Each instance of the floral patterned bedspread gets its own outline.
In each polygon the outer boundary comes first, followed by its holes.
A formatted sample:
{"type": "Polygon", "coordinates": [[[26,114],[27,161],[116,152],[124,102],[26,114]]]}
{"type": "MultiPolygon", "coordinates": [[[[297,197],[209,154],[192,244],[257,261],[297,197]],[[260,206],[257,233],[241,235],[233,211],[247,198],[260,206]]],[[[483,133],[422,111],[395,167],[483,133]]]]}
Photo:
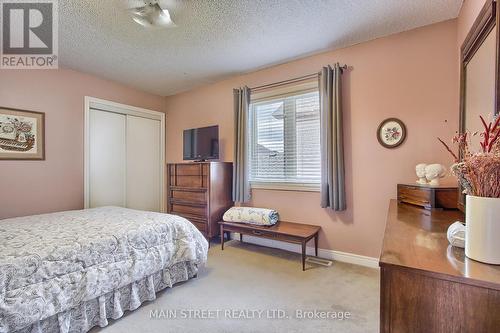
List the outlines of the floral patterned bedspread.
{"type": "Polygon", "coordinates": [[[69,309],[89,300],[131,283],[180,262],[191,262],[197,265],[205,264],[207,257],[208,243],[201,233],[187,220],[177,216],[159,213],[139,211],[116,207],[103,207],[93,209],[64,212],[0,220],[0,332],[14,331],[58,313],[69,309]]]}

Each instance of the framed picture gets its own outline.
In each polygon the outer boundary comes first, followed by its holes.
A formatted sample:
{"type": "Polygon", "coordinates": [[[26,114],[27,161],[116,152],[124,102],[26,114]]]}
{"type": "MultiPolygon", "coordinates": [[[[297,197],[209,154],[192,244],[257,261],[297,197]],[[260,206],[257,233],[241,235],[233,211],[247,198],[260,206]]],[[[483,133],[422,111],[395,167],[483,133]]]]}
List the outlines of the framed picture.
{"type": "Polygon", "coordinates": [[[45,160],[44,141],[45,130],[44,127],[44,113],[6,108],[0,107],[0,160],[45,160]]]}
{"type": "Polygon", "coordinates": [[[399,146],[405,141],[406,137],[406,128],[403,122],[396,118],[389,118],[382,121],[377,130],[377,139],[381,145],[387,148],[394,148],[399,146]]]}

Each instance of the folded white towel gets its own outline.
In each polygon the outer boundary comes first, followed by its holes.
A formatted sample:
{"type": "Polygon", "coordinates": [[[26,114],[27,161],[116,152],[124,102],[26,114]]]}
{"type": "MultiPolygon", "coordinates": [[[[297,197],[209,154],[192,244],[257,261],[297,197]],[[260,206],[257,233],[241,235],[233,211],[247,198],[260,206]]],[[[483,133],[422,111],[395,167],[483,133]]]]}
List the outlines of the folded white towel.
{"type": "Polygon", "coordinates": [[[227,222],[233,222],[253,224],[260,225],[273,225],[277,223],[279,219],[279,215],[277,211],[270,209],[259,208],[249,207],[231,207],[223,216],[223,220],[227,222]]]}

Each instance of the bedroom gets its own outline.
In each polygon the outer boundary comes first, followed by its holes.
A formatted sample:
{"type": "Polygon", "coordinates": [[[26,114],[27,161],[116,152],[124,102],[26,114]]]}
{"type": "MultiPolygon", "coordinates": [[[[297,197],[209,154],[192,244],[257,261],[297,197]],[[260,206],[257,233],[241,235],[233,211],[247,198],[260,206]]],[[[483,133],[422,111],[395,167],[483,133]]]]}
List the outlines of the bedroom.
{"type": "MultiPolygon", "coordinates": [[[[489,0],[395,1],[158,1],[42,1],[31,9],[26,2],[1,0],[2,44],[0,75],[0,282],[0,332],[84,332],[88,331],[119,332],[271,331],[354,332],[394,331],[437,332],[499,331],[500,323],[486,313],[485,305],[500,312],[500,258],[482,257],[476,252],[493,248],[498,241],[481,239],[467,257],[461,247],[448,247],[447,226],[458,220],[464,222],[474,204],[460,193],[455,176],[448,171],[455,161],[437,137],[456,151],[451,139],[459,131],[482,131],[479,115],[493,124],[497,110],[498,2],[489,0]],[[276,210],[280,222],[271,227],[235,222],[237,214],[223,214],[233,206],[276,210]],[[425,163],[446,170],[440,186],[417,184],[416,166],[425,163]],[[424,208],[400,202],[412,195],[431,195],[424,208]],[[381,131],[393,128],[403,134],[391,143],[381,131]],[[421,223],[421,228],[400,229],[412,221],[421,223]],[[452,316],[458,311],[468,326],[452,316]],[[395,276],[395,268],[412,274],[395,276]],[[196,141],[203,131],[208,139],[196,141]]],[[[498,207],[498,192],[476,196],[493,198],[492,211],[498,207]]],[[[264,225],[277,217],[262,210],[264,225]]]]}

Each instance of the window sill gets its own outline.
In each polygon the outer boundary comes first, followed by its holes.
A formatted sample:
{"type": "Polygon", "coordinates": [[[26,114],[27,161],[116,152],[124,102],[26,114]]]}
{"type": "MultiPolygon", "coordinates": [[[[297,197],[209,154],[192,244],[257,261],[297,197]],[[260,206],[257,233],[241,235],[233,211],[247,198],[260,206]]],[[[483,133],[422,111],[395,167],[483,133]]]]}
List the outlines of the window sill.
{"type": "Polygon", "coordinates": [[[250,185],[252,189],[267,190],[286,191],[309,192],[320,192],[319,184],[299,184],[277,183],[253,182],[251,182],[250,185]]]}

